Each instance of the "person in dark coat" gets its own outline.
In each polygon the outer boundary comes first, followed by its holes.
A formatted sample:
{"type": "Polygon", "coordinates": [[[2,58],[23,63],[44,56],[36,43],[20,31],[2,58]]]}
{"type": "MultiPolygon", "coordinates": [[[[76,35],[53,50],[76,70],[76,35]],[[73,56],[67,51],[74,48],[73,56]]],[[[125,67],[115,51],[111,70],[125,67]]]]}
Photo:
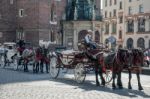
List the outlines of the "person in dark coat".
{"type": "Polygon", "coordinates": [[[49,60],[47,56],[48,52],[48,48],[45,47],[47,46],[43,46],[43,57],[42,62],[45,63],[46,67],[46,72],[49,73],[48,67],[49,69],[48,65],[49,67],[48,63],[49,65],[49,60]]]}
{"type": "Polygon", "coordinates": [[[23,52],[25,48],[25,41],[23,40],[19,40],[17,43],[18,47],[19,46],[18,50],[20,55],[22,55],[23,52]]]}

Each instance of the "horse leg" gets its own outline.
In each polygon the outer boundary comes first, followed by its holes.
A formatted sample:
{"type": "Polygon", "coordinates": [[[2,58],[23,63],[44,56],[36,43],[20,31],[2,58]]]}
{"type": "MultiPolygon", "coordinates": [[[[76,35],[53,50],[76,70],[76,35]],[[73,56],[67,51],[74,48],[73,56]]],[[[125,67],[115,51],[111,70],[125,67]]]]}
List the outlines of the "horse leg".
{"type": "Polygon", "coordinates": [[[101,67],[99,67],[99,74],[102,82],[101,85],[105,86],[105,80],[103,76],[103,72],[101,67]]]}
{"type": "Polygon", "coordinates": [[[143,88],[140,81],[140,73],[138,72],[135,74],[137,75],[138,85],[139,90],[143,90],[143,88]]]}
{"type": "Polygon", "coordinates": [[[123,88],[121,78],[121,70],[118,74],[117,84],[120,90],[121,89],[123,88]]]}
{"type": "Polygon", "coordinates": [[[42,74],[43,72],[43,60],[41,60],[40,66],[40,70],[42,74]]]}
{"type": "Polygon", "coordinates": [[[24,68],[24,72],[26,72],[26,64],[25,63],[23,64],[24,68]]]}
{"type": "Polygon", "coordinates": [[[29,70],[28,69],[28,65],[29,61],[27,61],[26,64],[26,69],[27,73],[29,70]]]}
{"type": "Polygon", "coordinates": [[[45,61],[46,65],[46,72],[49,73],[48,67],[48,63],[46,62],[45,61]]]}
{"type": "Polygon", "coordinates": [[[36,73],[40,72],[39,71],[39,62],[37,62],[36,65],[36,73]]]}
{"type": "Polygon", "coordinates": [[[37,64],[33,63],[33,73],[37,72],[36,71],[36,65],[37,64]]]}
{"type": "Polygon", "coordinates": [[[97,86],[101,85],[99,84],[98,75],[98,68],[96,66],[95,71],[96,82],[96,86],[97,86]]]}
{"type": "Polygon", "coordinates": [[[128,89],[132,89],[131,82],[132,76],[131,71],[132,70],[128,69],[129,75],[129,80],[128,85],[128,89]]]}
{"type": "Polygon", "coordinates": [[[112,84],[112,88],[115,89],[116,89],[115,81],[116,75],[115,71],[114,73],[113,71],[112,76],[113,80],[112,84]]]}

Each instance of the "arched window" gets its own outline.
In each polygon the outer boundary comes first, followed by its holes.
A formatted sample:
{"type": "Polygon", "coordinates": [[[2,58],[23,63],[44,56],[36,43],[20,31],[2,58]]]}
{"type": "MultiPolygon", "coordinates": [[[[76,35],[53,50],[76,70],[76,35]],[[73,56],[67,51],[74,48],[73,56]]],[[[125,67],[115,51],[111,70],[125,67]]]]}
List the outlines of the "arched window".
{"type": "Polygon", "coordinates": [[[79,32],[78,35],[78,41],[79,41],[83,40],[87,33],[88,33],[87,30],[83,30],[79,32]]]}
{"type": "Polygon", "coordinates": [[[145,32],[145,19],[143,18],[139,18],[138,21],[138,32],[145,32]]]}
{"type": "Polygon", "coordinates": [[[143,49],[145,49],[145,42],[144,38],[139,38],[137,41],[137,47],[139,47],[143,49]]]}
{"type": "Polygon", "coordinates": [[[95,34],[95,42],[99,43],[100,41],[100,35],[99,31],[96,31],[95,34]]]}
{"type": "Polygon", "coordinates": [[[133,48],[133,39],[132,38],[128,38],[127,41],[127,48],[129,49],[133,48]]]}

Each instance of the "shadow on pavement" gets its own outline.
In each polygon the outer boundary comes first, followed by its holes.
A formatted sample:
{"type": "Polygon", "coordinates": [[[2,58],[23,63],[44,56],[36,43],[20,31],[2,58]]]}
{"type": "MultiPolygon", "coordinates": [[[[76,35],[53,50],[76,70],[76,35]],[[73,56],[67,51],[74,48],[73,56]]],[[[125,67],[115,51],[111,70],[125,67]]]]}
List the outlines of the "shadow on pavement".
{"type": "Polygon", "coordinates": [[[122,89],[118,89],[114,90],[110,87],[112,85],[100,86],[95,86],[97,85],[93,84],[93,81],[86,80],[83,84],[79,84],[75,81],[73,79],[65,78],[56,78],[58,79],[54,79],[51,81],[60,82],[68,85],[75,86],[74,90],[75,89],[76,89],[80,88],[84,90],[85,91],[89,91],[94,90],[98,91],[111,93],[119,95],[128,97],[133,98],[140,96],[144,98],[150,98],[150,95],[147,94],[143,91],[135,90],[131,89],[133,90],[130,90],[126,88],[122,89]]]}
{"type": "MultiPolygon", "coordinates": [[[[31,71],[26,73],[22,71],[15,71],[11,69],[4,69],[0,68],[0,84],[4,84],[25,82],[42,81],[47,80],[57,82],[64,84],[69,85],[75,87],[74,89],[78,89],[79,88],[83,89],[83,91],[89,91],[94,90],[102,92],[106,92],[115,94],[123,96],[126,96],[132,98],[132,97],[136,97],[140,96],[144,98],[150,98],[150,95],[147,94],[143,91],[133,90],[129,90],[126,88],[122,89],[118,89],[114,90],[111,88],[111,85],[106,85],[105,87],[103,86],[97,86],[95,85],[95,81],[89,80],[84,80],[86,81],[82,84],[78,84],[77,82],[70,78],[64,78],[50,79],[50,78],[49,74],[43,73],[45,74],[38,73],[40,74],[33,74],[31,71]]],[[[56,82],[56,87],[57,85],[57,84],[56,82]]]]}

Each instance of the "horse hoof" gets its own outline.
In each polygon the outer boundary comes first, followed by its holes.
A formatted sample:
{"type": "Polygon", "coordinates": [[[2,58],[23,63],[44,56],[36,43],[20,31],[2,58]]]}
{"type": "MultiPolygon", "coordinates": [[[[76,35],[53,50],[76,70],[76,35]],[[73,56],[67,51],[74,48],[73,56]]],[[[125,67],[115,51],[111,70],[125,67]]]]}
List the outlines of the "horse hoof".
{"type": "Polygon", "coordinates": [[[132,89],[132,87],[130,86],[128,86],[128,89],[132,89]]]}
{"type": "Polygon", "coordinates": [[[119,86],[119,89],[123,89],[123,87],[121,86],[119,86]]]}
{"type": "Polygon", "coordinates": [[[103,83],[101,85],[105,86],[105,82],[101,82],[103,83]]]}
{"type": "Polygon", "coordinates": [[[145,90],[142,88],[142,87],[138,89],[140,90],[145,90]]]}
{"type": "Polygon", "coordinates": [[[115,88],[117,87],[112,87],[113,90],[117,89],[115,88]]]}
{"type": "Polygon", "coordinates": [[[96,86],[100,86],[100,84],[98,83],[96,83],[96,86]]]}

